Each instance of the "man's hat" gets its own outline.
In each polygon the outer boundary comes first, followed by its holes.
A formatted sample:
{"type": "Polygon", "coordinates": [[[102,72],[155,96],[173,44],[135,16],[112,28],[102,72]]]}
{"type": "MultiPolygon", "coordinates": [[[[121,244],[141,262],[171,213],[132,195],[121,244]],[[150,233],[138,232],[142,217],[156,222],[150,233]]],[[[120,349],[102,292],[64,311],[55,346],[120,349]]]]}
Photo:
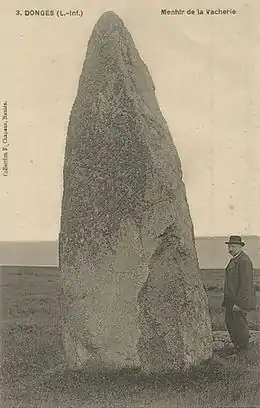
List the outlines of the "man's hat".
{"type": "Polygon", "coordinates": [[[230,240],[224,243],[229,244],[238,244],[242,246],[243,246],[246,244],[242,241],[241,236],[231,235],[229,239],[230,240]]]}

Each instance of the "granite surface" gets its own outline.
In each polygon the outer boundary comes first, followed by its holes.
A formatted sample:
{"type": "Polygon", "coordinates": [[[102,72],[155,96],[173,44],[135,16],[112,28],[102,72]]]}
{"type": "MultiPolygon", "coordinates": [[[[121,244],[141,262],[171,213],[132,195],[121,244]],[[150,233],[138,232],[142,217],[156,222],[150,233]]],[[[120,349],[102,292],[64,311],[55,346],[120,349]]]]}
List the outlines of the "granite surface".
{"type": "Polygon", "coordinates": [[[92,370],[131,368],[139,368],[145,372],[166,372],[173,369],[185,370],[212,356],[212,336],[207,297],[204,291],[195,248],[193,228],[182,177],[181,163],[171,135],[157,103],[153,81],[137,50],[130,34],[119,17],[111,12],[105,12],[96,24],[88,44],[87,51],[69,121],[64,164],[64,179],[59,246],[59,258],[63,292],[63,339],[67,363],[71,367],[86,367],[92,370]]]}

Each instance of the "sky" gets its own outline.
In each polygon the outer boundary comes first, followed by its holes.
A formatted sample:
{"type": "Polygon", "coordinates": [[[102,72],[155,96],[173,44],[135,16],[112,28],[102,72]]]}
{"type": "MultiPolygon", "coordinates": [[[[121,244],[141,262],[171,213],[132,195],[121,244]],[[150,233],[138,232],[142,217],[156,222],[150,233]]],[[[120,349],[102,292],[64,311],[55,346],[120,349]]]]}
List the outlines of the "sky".
{"type": "Polygon", "coordinates": [[[1,149],[8,144],[8,176],[4,176],[2,169],[4,163],[3,150],[1,155],[0,180],[1,197],[0,204],[0,241],[25,240],[56,240],[58,236],[62,191],[62,173],[67,127],[70,111],[77,91],[78,81],[92,29],[103,11],[113,10],[121,17],[132,36],[142,58],[147,65],[155,83],[157,99],[181,158],[188,200],[196,236],[225,236],[233,233],[245,235],[260,235],[260,139],[259,135],[260,119],[260,79],[259,75],[260,61],[260,5],[257,0],[240,1],[174,0],[87,0],[69,1],[65,0],[47,1],[12,0],[0,3],[0,31],[2,42],[0,88],[0,101],[1,117],[4,112],[4,101],[8,103],[8,142],[4,142],[4,120],[0,121],[0,137],[1,149]],[[83,17],[19,16],[15,14],[18,9],[23,13],[25,9],[64,10],[83,10],[83,17]],[[236,15],[186,15],[188,8],[209,8],[209,3],[212,8],[235,8],[236,15]],[[181,8],[185,10],[184,15],[161,16],[161,7],[170,9],[181,8]]]}

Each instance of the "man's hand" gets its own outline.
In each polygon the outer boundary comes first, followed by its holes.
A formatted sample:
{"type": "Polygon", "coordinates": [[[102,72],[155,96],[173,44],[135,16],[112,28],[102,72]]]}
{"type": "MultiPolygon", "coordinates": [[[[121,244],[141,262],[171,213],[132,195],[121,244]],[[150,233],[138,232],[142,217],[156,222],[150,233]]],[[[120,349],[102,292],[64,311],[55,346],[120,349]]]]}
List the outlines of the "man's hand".
{"type": "Polygon", "coordinates": [[[233,311],[242,311],[242,309],[238,306],[234,304],[233,307],[233,311]]]}

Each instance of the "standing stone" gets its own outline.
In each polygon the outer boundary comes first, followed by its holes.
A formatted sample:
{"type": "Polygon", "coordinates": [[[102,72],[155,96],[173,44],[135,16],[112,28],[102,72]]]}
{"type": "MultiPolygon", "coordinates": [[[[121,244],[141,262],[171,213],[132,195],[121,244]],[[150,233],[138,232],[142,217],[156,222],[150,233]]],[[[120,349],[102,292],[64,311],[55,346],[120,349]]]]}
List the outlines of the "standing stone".
{"type": "Polygon", "coordinates": [[[194,242],[193,228],[182,178],[181,164],[170,133],[157,103],[153,81],[135,46],[131,36],[118,16],[111,12],[106,12],[100,18],[93,30],[79,82],[77,95],[70,115],[65,155],[60,241],[60,265],[64,296],[63,313],[63,337],[66,359],[70,367],[100,370],[128,368],[139,368],[145,372],[165,372],[171,370],[184,370],[210,357],[212,352],[212,337],[207,298],[203,288],[194,242]]]}

